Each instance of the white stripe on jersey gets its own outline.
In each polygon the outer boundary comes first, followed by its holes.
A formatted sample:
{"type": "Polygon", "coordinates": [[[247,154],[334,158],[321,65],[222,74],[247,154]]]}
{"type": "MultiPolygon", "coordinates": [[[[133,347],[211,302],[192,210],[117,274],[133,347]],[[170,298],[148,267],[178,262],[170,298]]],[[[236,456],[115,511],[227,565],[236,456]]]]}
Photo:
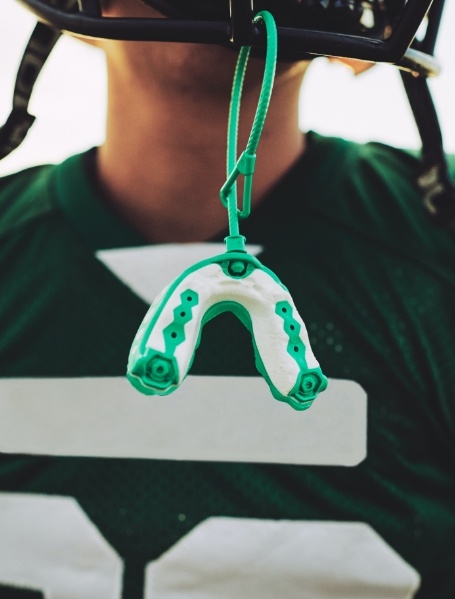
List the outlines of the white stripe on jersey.
{"type": "Polygon", "coordinates": [[[169,397],[146,397],[138,393],[124,377],[64,379],[4,379],[0,381],[0,452],[78,456],[279,463],[317,465],[356,465],[366,457],[366,394],[358,384],[352,381],[331,379],[327,388],[308,411],[298,412],[273,398],[265,381],[260,377],[222,377],[189,375],[182,387],[169,397]]]}

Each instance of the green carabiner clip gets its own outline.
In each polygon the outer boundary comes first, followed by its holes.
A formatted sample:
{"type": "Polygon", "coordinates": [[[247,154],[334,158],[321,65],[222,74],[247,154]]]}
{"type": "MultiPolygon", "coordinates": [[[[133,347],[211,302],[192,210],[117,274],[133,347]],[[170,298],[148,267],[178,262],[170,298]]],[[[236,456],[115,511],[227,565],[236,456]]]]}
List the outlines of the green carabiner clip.
{"type": "Polygon", "coordinates": [[[229,311],[235,314],[251,333],[258,371],[264,376],[275,398],[285,402],[298,411],[309,408],[317,395],[327,387],[327,381],[311,349],[307,331],[288,291],[275,274],[245,250],[245,238],[240,234],[238,218],[247,218],[251,209],[252,184],[257,148],[271,97],[277,58],[277,32],[275,22],[271,14],[264,10],[255,17],[255,21],[263,20],[267,30],[267,50],[264,79],[252,130],[245,150],[237,160],[237,136],[241,94],[250,47],[241,48],[234,79],[228,127],[227,180],[219,192],[221,201],[227,209],[229,218],[229,235],[226,239],[226,253],[198,263],[186,270],[156,298],[145,317],[132,344],[128,364],[127,377],[136,389],[148,395],[168,395],[180,386],[191,367],[204,324],[222,312],[229,311]],[[239,210],[237,203],[237,179],[241,174],[244,178],[243,207],[239,210]]]}

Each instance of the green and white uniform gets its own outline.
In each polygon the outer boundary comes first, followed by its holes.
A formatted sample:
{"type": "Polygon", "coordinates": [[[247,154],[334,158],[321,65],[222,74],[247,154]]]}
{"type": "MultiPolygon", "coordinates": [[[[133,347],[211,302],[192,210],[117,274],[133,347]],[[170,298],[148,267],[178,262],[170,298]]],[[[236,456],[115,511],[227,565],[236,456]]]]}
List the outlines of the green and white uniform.
{"type": "Polygon", "coordinates": [[[106,204],[89,175],[90,154],[70,158],[61,165],[38,167],[2,179],[0,188],[0,598],[47,597],[58,599],[284,598],[368,597],[449,599],[455,596],[455,377],[455,245],[447,233],[433,229],[424,216],[414,182],[417,163],[412,156],[379,144],[360,145],[310,134],[308,151],[241,227],[262,263],[274,271],[289,289],[307,327],[314,353],[331,382],[308,412],[297,413],[273,399],[256,371],[249,334],[232,315],[222,315],[207,324],[189,377],[176,398],[141,397],[123,380],[130,344],[154,294],[193,261],[219,253],[222,236],[211,244],[147,246],[106,204]],[[219,405],[225,454],[210,450],[206,410],[219,405]],[[365,424],[360,417],[367,396],[367,455],[344,459],[342,454],[365,424]],[[259,437],[244,456],[242,450],[268,413],[273,414],[273,438],[259,437]],[[314,434],[307,455],[273,459],[280,453],[314,434]],[[157,404],[165,411],[162,422],[143,416],[157,404]],[[193,404],[201,409],[191,420],[178,414],[193,404]],[[317,458],[339,441],[340,456],[317,458]],[[190,449],[206,438],[205,456],[190,449]],[[171,432],[156,441],[168,416],[171,432]],[[326,393],[340,417],[334,424],[326,393]],[[252,414],[249,406],[260,398],[260,411],[252,414]],[[173,413],[178,431],[171,441],[173,413]],[[241,429],[243,420],[254,425],[241,429]]]}

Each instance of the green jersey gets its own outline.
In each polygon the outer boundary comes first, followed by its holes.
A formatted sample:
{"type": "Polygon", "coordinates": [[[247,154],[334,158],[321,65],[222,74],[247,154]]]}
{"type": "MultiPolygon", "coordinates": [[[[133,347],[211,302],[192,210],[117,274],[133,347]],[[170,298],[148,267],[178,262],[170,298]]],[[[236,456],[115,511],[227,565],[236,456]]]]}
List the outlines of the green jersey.
{"type": "Polygon", "coordinates": [[[448,233],[433,229],[426,219],[415,184],[417,160],[406,153],[378,144],[357,144],[310,134],[307,151],[241,226],[253,253],[286,284],[308,329],[312,348],[330,384],[308,412],[297,413],[273,399],[256,372],[250,334],[232,314],[223,314],[206,324],[190,374],[178,397],[141,397],[124,379],[129,348],[151,300],[179,271],[198,259],[219,253],[224,235],[203,244],[147,245],[106,203],[90,169],[95,151],[68,159],[62,165],[36,167],[0,181],[0,577],[0,598],[45,597],[88,599],[265,598],[410,597],[448,599],[455,596],[455,362],[453,358],[455,323],[455,247],[448,233]]]}

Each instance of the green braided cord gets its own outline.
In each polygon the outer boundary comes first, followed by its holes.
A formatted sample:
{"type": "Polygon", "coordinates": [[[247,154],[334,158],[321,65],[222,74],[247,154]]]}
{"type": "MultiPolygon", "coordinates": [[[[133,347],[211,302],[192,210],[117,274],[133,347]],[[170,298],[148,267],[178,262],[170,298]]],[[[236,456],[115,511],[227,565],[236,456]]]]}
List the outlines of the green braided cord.
{"type": "MultiPolygon", "coordinates": [[[[227,179],[235,166],[237,159],[238,132],[240,112],[240,104],[247,64],[251,48],[249,45],[241,47],[235,70],[229,111],[228,124],[227,159],[227,179]]],[[[237,201],[237,186],[235,182],[231,188],[228,195],[227,202],[229,222],[229,230],[231,235],[238,236],[239,232],[237,201]]]]}
{"type": "Polygon", "coordinates": [[[262,11],[253,18],[255,22],[262,20],[266,26],[267,38],[267,48],[264,75],[258,105],[246,149],[237,160],[237,144],[241,97],[246,69],[251,48],[247,45],[241,48],[234,76],[228,122],[227,162],[227,179],[220,192],[221,201],[228,210],[230,236],[239,237],[239,218],[245,218],[250,214],[251,206],[252,181],[257,148],[263,128],[270,101],[275,75],[277,56],[277,30],[274,18],[268,11],[262,11]],[[238,210],[236,181],[240,173],[244,175],[244,187],[243,210],[238,210]]]}
{"type": "Polygon", "coordinates": [[[274,81],[276,69],[278,45],[277,40],[277,30],[274,18],[268,11],[262,11],[255,17],[254,21],[263,20],[266,26],[267,40],[267,50],[264,77],[259,99],[257,111],[254,120],[251,133],[247,145],[246,152],[249,154],[255,154],[263,128],[271,97],[274,81]]]}

